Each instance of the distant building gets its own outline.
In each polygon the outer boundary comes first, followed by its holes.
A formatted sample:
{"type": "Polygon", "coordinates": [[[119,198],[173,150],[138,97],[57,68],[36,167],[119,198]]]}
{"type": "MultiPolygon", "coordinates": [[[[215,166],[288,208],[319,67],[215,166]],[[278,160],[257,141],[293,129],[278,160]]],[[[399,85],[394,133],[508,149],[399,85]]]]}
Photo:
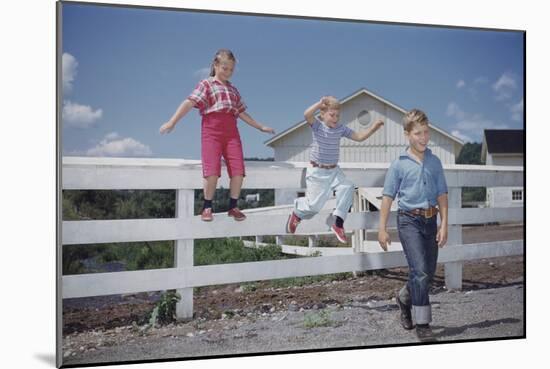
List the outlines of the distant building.
{"type": "MultiPolygon", "coordinates": [[[[484,130],[482,146],[481,159],[488,165],[517,166],[524,167],[524,155],[525,151],[524,142],[525,141],[524,130],[495,130],[484,130]]],[[[494,188],[487,188],[487,197],[486,201],[488,207],[520,207],[524,205],[524,187],[496,187],[494,188]]]]}
{"type": "Polygon", "coordinates": [[[260,200],[260,194],[258,193],[254,194],[247,194],[245,198],[245,201],[248,203],[252,203],[261,201],[260,200]]]}

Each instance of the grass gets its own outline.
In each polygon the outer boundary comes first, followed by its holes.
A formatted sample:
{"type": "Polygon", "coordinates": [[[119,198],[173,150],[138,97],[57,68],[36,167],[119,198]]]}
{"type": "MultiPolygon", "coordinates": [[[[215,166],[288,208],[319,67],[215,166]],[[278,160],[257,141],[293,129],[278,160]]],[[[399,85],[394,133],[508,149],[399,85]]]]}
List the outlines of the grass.
{"type": "Polygon", "coordinates": [[[332,326],[335,322],[330,318],[330,314],[328,310],[323,310],[317,313],[310,313],[306,314],[304,320],[304,324],[303,322],[305,328],[310,329],[317,327],[323,327],[332,326]]]}

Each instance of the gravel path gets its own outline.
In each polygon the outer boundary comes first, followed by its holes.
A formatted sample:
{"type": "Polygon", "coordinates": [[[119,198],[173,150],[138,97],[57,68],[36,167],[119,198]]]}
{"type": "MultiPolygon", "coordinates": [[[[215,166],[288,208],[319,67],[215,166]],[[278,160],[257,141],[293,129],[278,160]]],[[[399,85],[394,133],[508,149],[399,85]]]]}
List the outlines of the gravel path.
{"type": "MultiPolygon", "coordinates": [[[[93,331],[68,335],[64,340],[64,365],[77,364],[188,357],[226,355],[248,353],[304,350],[311,349],[418,343],[413,331],[405,331],[399,326],[397,305],[394,300],[375,301],[371,299],[363,300],[358,299],[341,306],[331,305],[315,311],[284,311],[272,313],[267,312],[256,316],[237,316],[216,320],[194,321],[152,329],[142,333],[138,327],[121,327],[106,331],[93,331]]],[[[524,336],[524,283],[519,282],[500,288],[455,292],[440,292],[431,296],[433,307],[433,328],[440,341],[448,341],[524,336]]]]}

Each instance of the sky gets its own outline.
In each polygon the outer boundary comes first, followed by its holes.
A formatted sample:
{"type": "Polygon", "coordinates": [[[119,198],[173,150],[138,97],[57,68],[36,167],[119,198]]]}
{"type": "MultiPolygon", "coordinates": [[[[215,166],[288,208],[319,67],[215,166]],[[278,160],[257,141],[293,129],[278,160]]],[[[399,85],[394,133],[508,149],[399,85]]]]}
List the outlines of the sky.
{"type": "MultiPolygon", "coordinates": [[[[248,107],[247,112],[258,121],[280,132],[303,120],[303,111],[325,94],[345,98],[363,87],[405,109],[419,108],[425,111],[434,124],[466,142],[481,142],[483,129],[523,129],[524,89],[524,40],[521,32],[406,25],[257,16],[64,3],[62,13],[62,155],[200,159],[200,116],[196,108],[185,116],[169,135],[161,135],[158,128],[168,120],[201,79],[207,76],[212,58],[219,48],[230,48],[238,59],[232,82],[239,90],[248,107]]],[[[245,157],[273,157],[273,150],[263,143],[271,137],[239,121],[245,157]]]]}

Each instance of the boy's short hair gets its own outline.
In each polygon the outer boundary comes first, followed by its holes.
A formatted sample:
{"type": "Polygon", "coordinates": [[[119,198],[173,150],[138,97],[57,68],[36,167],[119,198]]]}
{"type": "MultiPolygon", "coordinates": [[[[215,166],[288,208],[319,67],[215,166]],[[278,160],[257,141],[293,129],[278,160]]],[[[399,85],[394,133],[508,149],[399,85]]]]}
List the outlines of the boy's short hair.
{"type": "Polygon", "coordinates": [[[338,99],[337,99],[333,96],[327,96],[326,99],[328,100],[328,104],[326,105],[322,105],[320,108],[320,112],[324,113],[325,112],[329,109],[340,110],[340,105],[341,105],[338,99]]]}
{"type": "Polygon", "coordinates": [[[403,118],[403,127],[406,132],[410,132],[416,124],[419,125],[429,125],[429,121],[427,115],[422,111],[418,109],[413,109],[408,111],[403,118]]]}

